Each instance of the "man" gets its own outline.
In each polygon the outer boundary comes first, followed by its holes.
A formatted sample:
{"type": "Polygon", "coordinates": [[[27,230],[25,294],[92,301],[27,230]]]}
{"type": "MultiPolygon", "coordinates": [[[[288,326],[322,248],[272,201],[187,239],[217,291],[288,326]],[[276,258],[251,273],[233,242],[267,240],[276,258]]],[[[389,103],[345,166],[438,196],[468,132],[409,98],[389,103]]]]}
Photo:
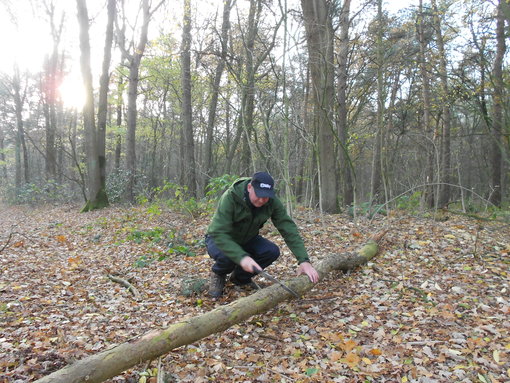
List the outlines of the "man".
{"type": "Polygon", "coordinates": [[[274,193],[274,179],[266,172],[257,172],[250,178],[246,177],[237,180],[221,197],[216,211],[208,228],[206,239],[207,252],[215,261],[212,270],[209,292],[211,297],[217,298],[222,295],[227,275],[231,273],[230,281],[239,286],[255,287],[252,278],[258,270],[264,269],[275,261],[280,256],[280,251],[277,245],[259,235],[259,231],[269,217],[282,236],[299,263],[298,274],[306,274],[313,283],[319,282],[319,275],[311,264],[302,239],[298,232],[297,226],[287,213],[282,203],[274,193]]]}

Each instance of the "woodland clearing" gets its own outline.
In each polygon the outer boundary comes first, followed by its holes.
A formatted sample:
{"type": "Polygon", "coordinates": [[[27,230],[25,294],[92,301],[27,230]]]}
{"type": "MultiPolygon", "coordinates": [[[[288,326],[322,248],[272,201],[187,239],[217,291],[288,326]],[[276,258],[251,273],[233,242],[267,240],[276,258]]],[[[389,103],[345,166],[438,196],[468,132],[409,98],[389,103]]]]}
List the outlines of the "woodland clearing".
{"type": "MultiPolygon", "coordinates": [[[[316,211],[298,209],[294,215],[314,263],[329,254],[353,251],[383,227],[390,227],[381,242],[379,253],[370,263],[347,274],[335,271],[323,279],[303,299],[291,300],[245,322],[176,350],[149,364],[141,364],[110,380],[114,382],[156,382],[157,369],[166,382],[510,382],[510,229],[508,223],[483,221],[451,214],[443,221],[404,215],[355,220],[345,215],[319,215],[316,211]]],[[[0,382],[31,382],[77,360],[189,317],[198,315],[249,293],[228,286],[225,296],[218,301],[210,300],[205,293],[192,293],[187,282],[208,277],[211,263],[203,245],[203,237],[210,218],[207,214],[195,217],[155,206],[113,207],[81,214],[77,205],[40,207],[0,207],[0,382]],[[128,281],[141,294],[138,298],[108,275],[128,281]]],[[[281,280],[294,275],[296,267],[294,259],[273,227],[267,224],[263,234],[281,246],[282,258],[267,270],[281,280]]]]}

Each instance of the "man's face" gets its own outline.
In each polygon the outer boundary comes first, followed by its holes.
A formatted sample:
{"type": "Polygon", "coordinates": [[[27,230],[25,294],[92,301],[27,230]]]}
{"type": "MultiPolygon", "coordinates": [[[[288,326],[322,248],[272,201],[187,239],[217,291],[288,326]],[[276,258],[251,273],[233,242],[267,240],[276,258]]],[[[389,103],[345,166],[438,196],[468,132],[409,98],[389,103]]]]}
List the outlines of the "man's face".
{"type": "Polygon", "coordinates": [[[250,201],[256,208],[261,207],[266,204],[269,200],[269,199],[270,198],[266,197],[261,198],[256,196],[255,190],[251,184],[250,182],[248,185],[248,190],[250,201]]]}

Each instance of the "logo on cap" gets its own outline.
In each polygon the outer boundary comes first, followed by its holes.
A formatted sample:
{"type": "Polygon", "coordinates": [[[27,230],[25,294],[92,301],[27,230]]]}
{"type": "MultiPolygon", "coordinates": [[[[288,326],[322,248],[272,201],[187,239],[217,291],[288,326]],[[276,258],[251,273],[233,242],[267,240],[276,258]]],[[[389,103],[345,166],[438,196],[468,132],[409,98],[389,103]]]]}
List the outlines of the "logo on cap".
{"type": "Polygon", "coordinates": [[[260,187],[262,188],[271,189],[271,185],[264,183],[260,183],[260,187]]]}

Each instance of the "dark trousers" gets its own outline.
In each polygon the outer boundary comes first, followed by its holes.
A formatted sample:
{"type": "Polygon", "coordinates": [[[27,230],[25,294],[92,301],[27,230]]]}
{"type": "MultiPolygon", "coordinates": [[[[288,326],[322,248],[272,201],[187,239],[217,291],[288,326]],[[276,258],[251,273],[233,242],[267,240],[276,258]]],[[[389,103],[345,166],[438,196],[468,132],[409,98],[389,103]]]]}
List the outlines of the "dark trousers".
{"type": "MultiPolygon", "coordinates": [[[[241,284],[248,283],[254,275],[245,271],[238,265],[227,257],[216,245],[211,237],[207,235],[205,241],[208,253],[215,261],[214,265],[212,267],[212,271],[220,275],[225,275],[232,273],[236,280],[241,284]]],[[[275,261],[280,256],[280,250],[276,244],[258,235],[241,246],[263,269],[264,269],[275,261]]]]}

